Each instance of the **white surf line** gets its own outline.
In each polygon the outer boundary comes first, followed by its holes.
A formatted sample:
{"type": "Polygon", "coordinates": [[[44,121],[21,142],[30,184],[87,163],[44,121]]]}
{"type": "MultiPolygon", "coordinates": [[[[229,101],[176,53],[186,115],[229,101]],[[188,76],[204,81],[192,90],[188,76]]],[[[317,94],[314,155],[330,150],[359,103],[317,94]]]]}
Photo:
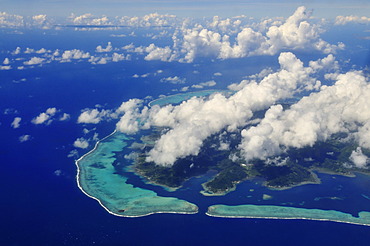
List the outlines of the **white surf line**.
{"type": "Polygon", "coordinates": [[[76,179],[78,187],[85,195],[97,201],[109,214],[120,217],[125,217],[132,218],[148,216],[153,214],[162,213],[184,214],[194,214],[198,213],[198,207],[194,204],[197,208],[195,212],[170,212],[172,211],[166,212],[160,212],[162,211],[156,212],[151,212],[146,214],[140,215],[124,215],[115,213],[110,210],[97,198],[87,193],[82,187],[80,183],[79,177],[80,173],[80,168],[78,163],[84,158],[95,151],[100,143],[102,141],[103,141],[113,135],[118,131],[116,130],[115,129],[112,133],[100,140],[95,144],[94,148],[82,156],[77,160],[76,159],[75,164],[77,167],[77,172],[76,179]]]}

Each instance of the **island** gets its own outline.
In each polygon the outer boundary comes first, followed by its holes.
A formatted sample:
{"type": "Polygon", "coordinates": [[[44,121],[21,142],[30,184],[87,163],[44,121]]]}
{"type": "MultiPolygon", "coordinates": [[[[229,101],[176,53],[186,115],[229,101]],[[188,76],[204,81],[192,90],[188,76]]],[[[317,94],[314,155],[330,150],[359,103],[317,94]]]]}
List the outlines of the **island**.
{"type": "MultiPolygon", "coordinates": [[[[358,168],[353,165],[348,165],[351,154],[358,146],[354,143],[341,141],[348,136],[344,133],[335,135],[325,142],[318,142],[312,146],[298,149],[291,148],[275,158],[279,163],[271,163],[258,159],[247,161],[241,159],[233,160],[229,157],[238,152],[237,146],[240,142],[240,134],[224,134],[223,138],[229,143],[230,149],[223,149],[216,145],[220,137],[216,134],[206,139],[198,155],[185,157],[178,160],[170,167],[160,166],[147,160],[147,154],[166,129],[157,127],[133,136],[129,136],[116,131],[97,143],[95,148],[80,158],[76,163],[78,169],[77,180],[79,188],[88,196],[96,200],[111,214],[124,217],[136,217],[159,213],[193,214],[198,212],[197,200],[189,202],[185,199],[176,198],[178,194],[184,194],[183,186],[190,180],[198,179],[202,181],[200,190],[195,189],[203,195],[203,199],[212,196],[226,197],[230,193],[237,192],[239,185],[257,182],[254,186],[244,190],[243,196],[256,204],[231,205],[215,204],[207,208],[207,215],[216,217],[241,218],[307,219],[312,220],[323,220],[365,225],[370,225],[370,212],[359,210],[358,215],[342,211],[314,208],[321,202],[346,202],[344,198],[335,193],[311,198],[312,203],[306,208],[298,206],[304,206],[305,200],[297,203],[285,202],[276,203],[276,192],[286,192],[295,187],[299,188],[306,184],[321,184],[319,174],[323,173],[345,177],[355,177],[355,173],[370,174],[369,170],[365,168],[358,168]],[[252,195],[258,187],[263,187],[256,196],[252,195]]],[[[165,105],[169,103],[179,103],[190,96],[197,96],[193,93],[189,95],[185,93],[162,98],[151,102],[151,105],[165,105]]],[[[360,197],[368,202],[370,195],[365,191],[360,197]]],[[[214,91],[198,92],[199,96],[209,96],[214,91]]],[[[255,118],[262,117],[265,111],[255,113],[255,118]]],[[[370,150],[363,149],[364,154],[370,155],[370,150]]]]}
{"type": "MultiPolygon", "coordinates": [[[[262,160],[256,159],[248,162],[240,161],[233,161],[229,159],[230,152],[227,150],[218,150],[214,148],[214,144],[217,140],[217,135],[206,140],[202,149],[198,156],[192,156],[181,159],[175,162],[173,166],[169,167],[158,166],[153,162],[146,162],[146,153],[152,148],[162,129],[157,129],[157,133],[153,133],[146,138],[151,140],[141,144],[146,146],[141,151],[134,165],[136,172],[144,177],[151,182],[168,187],[175,188],[179,188],[188,179],[195,176],[203,175],[211,170],[216,172],[213,178],[203,184],[204,189],[201,193],[207,196],[217,196],[224,195],[236,189],[236,185],[246,180],[252,180],[255,178],[263,178],[265,186],[274,189],[282,190],[305,184],[320,184],[320,180],[315,172],[329,173],[335,175],[353,176],[355,172],[370,174],[370,170],[348,165],[352,151],[356,149],[357,145],[339,140],[344,138],[343,134],[334,136],[326,142],[318,142],[313,146],[300,149],[290,149],[285,153],[279,156],[279,158],[285,160],[283,164],[278,165],[272,164],[267,164],[262,160]]],[[[231,137],[228,140],[235,146],[239,140],[231,137]]],[[[368,150],[364,149],[365,154],[369,154],[368,150]]]]}

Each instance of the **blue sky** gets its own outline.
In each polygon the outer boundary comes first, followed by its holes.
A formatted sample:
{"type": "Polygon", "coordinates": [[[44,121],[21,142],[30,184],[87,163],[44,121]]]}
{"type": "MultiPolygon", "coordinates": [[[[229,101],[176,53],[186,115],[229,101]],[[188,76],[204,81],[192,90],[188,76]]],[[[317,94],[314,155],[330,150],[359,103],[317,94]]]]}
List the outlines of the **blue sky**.
{"type": "Polygon", "coordinates": [[[303,5],[315,11],[315,16],[320,17],[332,18],[338,15],[363,15],[367,16],[370,11],[370,2],[367,0],[323,0],[319,1],[315,0],[305,0],[301,1],[287,0],[278,1],[266,0],[261,1],[251,0],[233,0],[227,1],[223,0],[203,0],[199,1],[193,0],[137,0],[133,1],[129,0],[30,0],[0,0],[1,11],[10,13],[23,15],[46,14],[50,16],[65,16],[73,12],[77,14],[90,13],[98,15],[104,14],[110,16],[118,16],[129,15],[127,16],[142,15],[155,12],[163,14],[173,14],[184,17],[188,16],[191,17],[212,16],[217,15],[226,17],[229,16],[244,15],[258,17],[283,16],[287,16],[295,9],[299,6],[303,5]]]}

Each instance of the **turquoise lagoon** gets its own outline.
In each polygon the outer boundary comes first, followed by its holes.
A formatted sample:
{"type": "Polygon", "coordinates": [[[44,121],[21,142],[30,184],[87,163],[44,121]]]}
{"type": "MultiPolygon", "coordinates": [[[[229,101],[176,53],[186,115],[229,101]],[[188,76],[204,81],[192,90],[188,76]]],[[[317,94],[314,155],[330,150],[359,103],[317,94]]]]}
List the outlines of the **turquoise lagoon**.
{"type": "Polygon", "coordinates": [[[129,217],[136,217],[143,216],[155,213],[197,213],[198,209],[196,205],[173,197],[163,197],[159,196],[153,191],[139,188],[127,183],[127,178],[116,173],[113,164],[116,159],[115,154],[125,148],[128,138],[122,133],[115,132],[97,143],[94,149],[75,162],[78,168],[77,180],[80,188],[87,196],[95,199],[110,213],[118,216],[129,217]]]}
{"type": "MultiPolygon", "coordinates": [[[[80,158],[76,163],[78,169],[77,180],[79,188],[88,196],[96,200],[110,213],[118,216],[129,217],[136,217],[143,216],[155,213],[185,213],[190,214],[199,212],[197,206],[184,200],[173,197],[166,197],[158,196],[156,192],[144,188],[134,187],[134,185],[127,183],[128,178],[121,174],[117,173],[113,165],[116,160],[116,152],[120,152],[126,147],[130,138],[116,131],[97,143],[95,148],[80,158]]],[[[207,90],[173,95],[152,101],[149,105],[155,105],[176,104],[193,97],[208,96],[216,92],[215,90],[207,90]]],[[[128,167],[132,163],[126,163],[128,167]]]]}

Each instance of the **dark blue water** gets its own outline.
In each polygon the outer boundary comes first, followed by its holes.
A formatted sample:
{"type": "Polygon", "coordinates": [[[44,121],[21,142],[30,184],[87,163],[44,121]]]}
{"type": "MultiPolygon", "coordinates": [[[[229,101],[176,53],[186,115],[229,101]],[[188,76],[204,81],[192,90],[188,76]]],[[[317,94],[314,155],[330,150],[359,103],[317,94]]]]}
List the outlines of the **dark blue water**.
{"type": "MultiPolygon", "coordinates": [[[[1,139],[0,144],[0,245],[270,245],[368,245],[370,238],[370,227],[327,222],[250,219],[228,219],[207,217],[203,213],[208,205],[217,203],[232,204],[251,202],[258,204],[276,204],[287,203],[291,206],[304,207],[337,208],[338,210],[354,214],[366,207],[370,208],[370,202],[360,194],[370,195],[368,179],[362,175],[357,179],[336,177],[338,183],[329,175],[319,175],[326,185],[319,188],[308,186],[298,187],[288,191],[270,191],[252,182],[247,182],[240,185],[240,191],[233,192],[224,197],[205,198],[198,193],[200,183],[205,180],[193,179],[174,195],[200,205],[200,213],[195,215],[162,214],[133,219],[116,217],[109,214],[95,201],[84,195],[78,188],[75,181],[76,169],[73,158],[66,157],[74,148],[72,144],[76,138],[84,136],[82,132],[83,128],[91,129],[95,127],[101,138],[114,130],[115,121],[104,122],[96,126],[80,125],[76,123],[80,111],[85,108],[93,108],[97,103],[108,109],[118,107],[120,103],[134,97],[143,98],[149,95],[156,97],[162,94],[169,94],[177,86],[160,83],[159,78],[152,75],[159,69],[164,70],[162,77],[175,76],[186,77],[189,85],[214,79],[218,82],[217,89],[224,89],[228,84],[240,81],[243,76],[255,73],[257,69],[266,65],[276,66],[276,60],[264,57],[256,62],[246,59],[210,63],[200,62],[199,68],[189,64],[150,62],[139,60],[95,66],[85,63],[46,64],[35,69],[1,71],[0,87],[0,135],[1,139]],[[34,125],[29,121],[51,106],[71,115],[71,120],[64,122],[53,121],[50,125],[34,125]],[[325,189],[336,196],[349,199],[347,203],[324,198],[315,202],[316,197],[327,197],[325,189]],[[20,129],[13,129],[9,126],[16,116],[22,118],[20,129]],[[148,78],[133,79],[132,74],[152,73],[148,78]],[[18,138],[25,134],[31,135],[31,140],[20,144],[18,138]],[[267,201],[256,198],[263,194],[270,194],[274,199],[267,201]],[[255,189],[250,193],[253,197],[247,197],[241,190],[255,189]],[[212,77],[214,72],[221,72],[225,75],[218,78],[212,77]],[[16,83],[12,81],[26,78],[26,82],[16,83]],[[13,109],[11,114],[2,114],[7,109],[13,109]],[[199,70],[200,74],[194,74],[192,70],[199,70]]],[[[74,39],[60,40],[59,33],[44,38],[34,37],[34,33],[27,33],[23,36],[10,35],[6,37],[0,41],[3,50],[14,50],[17,46],[52,49],[59,48],[62,44],[66,49],[79,48],[88,51],[93,50],[97,45],[110,41],[122,44],[129,44],[130,40],[117,40],[100,33],[86,33],[74,39]]],[[[150,187],[162,195],[171,194],[158,187],[150,187]]],[[[10,57],[9,53],[1,52],[0,58],[10,57]]],[[[79,151],[80,155],[88,151],[79,151]]]]}

